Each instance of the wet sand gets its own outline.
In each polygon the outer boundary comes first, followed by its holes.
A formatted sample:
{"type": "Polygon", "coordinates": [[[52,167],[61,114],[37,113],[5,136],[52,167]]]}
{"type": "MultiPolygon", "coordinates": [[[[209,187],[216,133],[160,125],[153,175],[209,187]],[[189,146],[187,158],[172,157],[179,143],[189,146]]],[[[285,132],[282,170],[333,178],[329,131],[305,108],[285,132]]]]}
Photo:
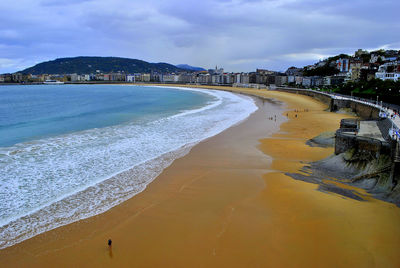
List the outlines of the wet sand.
{"type": "Polygon", "coordinates": [[[0,262],[3,267],[179,267],[400,267],[400,260],[397,256],[397,250],[400,245],[400,209],[393,205],[374,199],[361,190],[367,201],[358,201],[335,194],[318,191],[318,185],[295,180],[285,175],[286,172],[298,172],[307,162],[321,159],[333,153],[333,148],[310,147],[304,143],[322,132],[338,129],[340,119],[346,115],[324,112],[324,105],[308,97],[285,93],[254,90],[242,90],[251,94],[259,94],[284,102],[289,112],[289,120],[285,119],[287,112],[267,101],[257,100],[261,108],[247,120],[195,146],[187,156],[177,160],[156,179],[140,194],[103,214],[47,232],[9,248],[0,251],[0,262]],[[106,246],[109,238],[113,240],[112,250],[106,246]],[[276,115],[278,121],[267,119],[276,115]],[[294,113],[294,109],[309,111],[294,113]]]}

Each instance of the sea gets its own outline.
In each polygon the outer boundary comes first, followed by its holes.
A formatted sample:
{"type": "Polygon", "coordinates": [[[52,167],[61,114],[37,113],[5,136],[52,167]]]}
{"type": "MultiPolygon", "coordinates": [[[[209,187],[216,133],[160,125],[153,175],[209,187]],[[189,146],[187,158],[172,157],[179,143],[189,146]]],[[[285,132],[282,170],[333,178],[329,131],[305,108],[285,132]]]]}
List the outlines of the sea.
{"type": "Polygon", "coordinates": [[[19,85],[17,86],[0,86],[0,248],[8,247],[39,234],[64,225],[102,213],[139,193],[167,167],[176,159],[186,155],[194,145],[242,121],[258,109],[252,98],[223,91],[172,87],[121,85],[19,85]]]}

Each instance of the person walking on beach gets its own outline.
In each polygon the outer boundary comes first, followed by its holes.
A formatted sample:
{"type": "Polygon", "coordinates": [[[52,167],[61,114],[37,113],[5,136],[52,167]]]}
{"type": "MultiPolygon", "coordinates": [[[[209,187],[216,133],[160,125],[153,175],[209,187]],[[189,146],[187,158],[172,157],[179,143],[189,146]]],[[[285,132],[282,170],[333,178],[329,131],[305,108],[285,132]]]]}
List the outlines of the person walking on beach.
{"type": "Polygon", "coordinates": [[[112,241],[113,240],[109,239],[107,245],[108,243],[108,247],[109,251],[108,249],[109,255],[110,256],[108,257],[113,258],[112,245],[112,241]]]}

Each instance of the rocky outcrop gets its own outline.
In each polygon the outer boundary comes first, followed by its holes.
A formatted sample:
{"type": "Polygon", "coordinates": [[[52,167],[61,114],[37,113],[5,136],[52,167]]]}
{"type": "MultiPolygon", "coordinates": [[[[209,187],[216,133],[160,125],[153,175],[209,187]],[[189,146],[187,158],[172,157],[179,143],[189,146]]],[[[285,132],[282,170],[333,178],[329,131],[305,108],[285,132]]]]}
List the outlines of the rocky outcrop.
{"type": "MultiPolygon", "coordinates": [[[[326,183],[332,180],[358,187],[366,190],[377,198],[394,203],[400,207],[400,163],[394,162],[397,144],[393,142],[384,142],[374,139],[356,136],[357,128],[358,125],[355,120],[342,120],[341,125],[341,129],[335,133],[335,154],[323,160],[311,163],[302,170],[307,175],[301,174],[288,174],[294,179],[306,181],[312,183],[319,184],[319,190],[338,194],[358,200],[363,200],[363,198],[353,190],[344,189],[336,184],[326,183]]],[[[326,140],[329,136],[326,132],[306,142],[312,146],[317,146],[326,147],[327,143],[326,140]]]]}

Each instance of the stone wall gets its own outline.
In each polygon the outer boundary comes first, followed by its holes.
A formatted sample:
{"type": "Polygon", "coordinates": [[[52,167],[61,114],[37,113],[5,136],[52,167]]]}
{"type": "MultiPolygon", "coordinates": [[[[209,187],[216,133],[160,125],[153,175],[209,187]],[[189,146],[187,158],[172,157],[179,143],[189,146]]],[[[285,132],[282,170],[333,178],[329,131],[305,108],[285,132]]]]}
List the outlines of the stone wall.
{"type": "Polygon", "coordinates": [[[331,104],[331,97],[323,93],[316,91],[309,91],[293,88],[278,88],[275,90],[285,92],[299,94],[309,96],[318,100],[325,104],[330,106],[331,104]]]}
{"type": "Polygon", "coordinates": [[[335,154],[337,155],[341,153],[343,153],[350,149],[354,148],[354,147],[356,143],[356,137],[354,133],[342,132],[340,129],[336,131],[335,138],[335,154]]]}
{"type": "Polygon", "coordinates": [[[360,153],[371,154],[375,155],[380,154],[384,154],[391,155],[391,146],[388,142],[384,142],[376,139],[366,137],[362,137],[356,136],[354,132],[349,132],[349,129],[340,129],[336,131],[335,140],[335,155],[343,153],[350,149],[354,149],[360,153]]]}
{"type": "Polygon", "coordinates": [[[333,112],[337,111],[343,108],[347,108],[350,109],[360,117],[363,119],[379,119],[379,114],[380,110],[378,108],[359,102],[351,100],[335,99],[325,93],[322,92],[305,90],[293,88],[278,88],[275,90],[291,93],[299,94],[309,96],[318,100],[325,104],[329,105],[330,111],[333,112]]]}
{"type": "Polygon", "coordinates": [[[373,106],[355,101],[349,100],[336,99],[332,99],[330,107],[331,112],[337,111],[343,108],[347,108],[350,109],[360,117],[363,119],[379,119],[379,114],[380,110],[377,108],[373,106]]]}

